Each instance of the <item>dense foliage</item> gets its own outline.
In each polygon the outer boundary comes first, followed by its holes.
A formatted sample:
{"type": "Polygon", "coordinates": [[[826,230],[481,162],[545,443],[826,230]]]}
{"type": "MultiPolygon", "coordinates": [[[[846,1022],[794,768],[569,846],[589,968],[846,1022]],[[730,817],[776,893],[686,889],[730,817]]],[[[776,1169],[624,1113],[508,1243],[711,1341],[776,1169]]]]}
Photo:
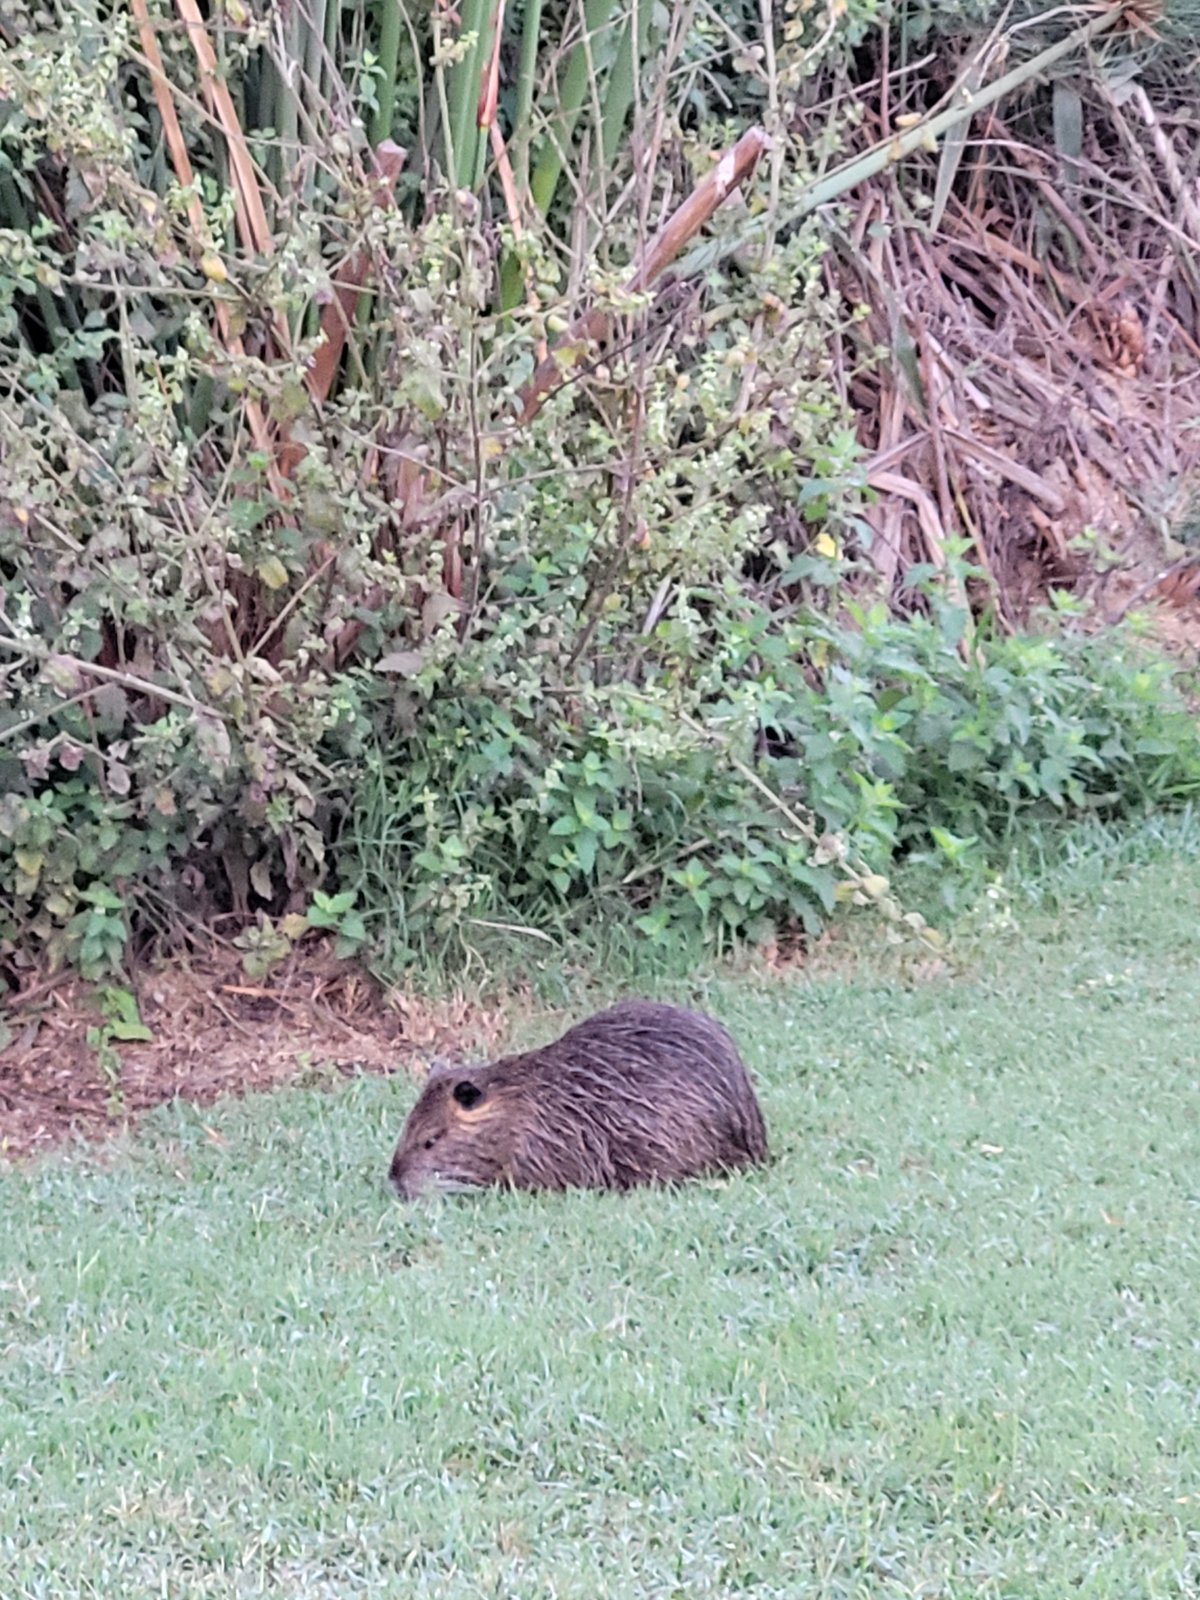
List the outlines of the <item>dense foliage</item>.
{"type": "MultiPolygon", "coordinates": [[[[227,6],[213,38],[231,98],[210,95],[194,31],[92,7],[14,14],[0,71],[0,462],[0,956],[12,967],[71,960],[92,976],[121,966],[132,934],[174,933],[231,913],[250,957],[266,965],[307,925],[335,929],[347,951],[369,938],[390,964],[450,950],[472,923],[562,928],[627,906],[645,937],[720,940],[819,926],[840,897],[886,899],[884,875],[897,853],[934,849],[956,863],[1003,843],[1023,814],[1124,810],[1196,792],[1200,746],[1162,671],[1128,644],[992,636],[968,617],[959,581],[910,572],[906,618],[861,598],[863,476],[850,405],[827,352],[858,314],[827,296],[816,229],[798,227],[652,296],[622,289],[608,263],[635,258],[650,216],[704,175],[722,131],[711,113],[738,58],[727,40],[705,76],[683,44],[646,39],[639,129],[686,83],[684,130],[660,148],[647,193],[613,206],[598,248],[592,206],[598,174],[618,188],[632,170],[608,122],[629,115],[617,39],[606,63],[608,95],[573,148],[589,179],[571,212],[562,166],[540,193],[554,227],[520,237],[476,197],[439,179],[434,137],[395,206],[383,198],[366,137],[458,121],[453,51],[421,86],[383,7],[342,9],[343,36],[285,40],[227,6]],[[585,293],[624,333],[520,423],[516,396],[585,293]],[[345,352],[325,371],[335,326],[345,352]],[[283,72],[290,48],[312,71],[283,72]]],[[[800,95],[815,35],[799,20],[781,34],[770,80],[777,96],[800,95]]],[[[785,211],[806,177],[799,157],[773,168],[772,204],[785,211]]],[[[547,69],[567,99],[574,10],[547,69]]],[[[851,7],[839,43],[860,38],[871,12],[851,7]]],[[[732,246],[742,214],[730,208],[712,226],[732,246]]]]}

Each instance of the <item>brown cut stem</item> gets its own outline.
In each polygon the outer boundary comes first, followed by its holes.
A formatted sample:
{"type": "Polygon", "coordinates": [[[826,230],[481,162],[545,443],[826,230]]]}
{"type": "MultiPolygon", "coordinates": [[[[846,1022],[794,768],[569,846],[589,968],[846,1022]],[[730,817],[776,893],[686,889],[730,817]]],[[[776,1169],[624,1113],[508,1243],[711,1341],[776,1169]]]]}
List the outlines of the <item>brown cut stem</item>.
{"type": "MultiPolygon", "coordinates": [[[[772,145],[767,133],[758,126],[748,129],[670,217],[649,244],[624,286],[626,293],[640,293],[648,289],[706,223],[729,195],[752,175],[762,154],[772,145]]],[[[548,394],[561,382],[566,371],[581,359],[589,347],[600,343],[608,336],[612,313],[595,308],[576,318],[549,356],[540,363],[520,393],[520,423],[527,424],[537,413],[548,394]]]]}

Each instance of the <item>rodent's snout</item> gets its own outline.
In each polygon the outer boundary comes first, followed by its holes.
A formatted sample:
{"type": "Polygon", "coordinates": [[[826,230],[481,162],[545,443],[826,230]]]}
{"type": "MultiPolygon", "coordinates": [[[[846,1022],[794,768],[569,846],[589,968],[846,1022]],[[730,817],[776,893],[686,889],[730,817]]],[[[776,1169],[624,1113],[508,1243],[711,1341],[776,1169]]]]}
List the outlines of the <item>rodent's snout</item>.
{"type": "Polygon", "coordinates": [[[392,1160],[389,1170],[389,1184],[399,1197],[407,1201],[413,1201],[421,1197],[426,1191],[426,1181],[419,1172],[414,1172],[410,1163],[404,1159],[399,1148],[392,1160]]]}
{"type": "Polygon", "coordinates": [[[401,1197],[408,1198],[405,1181],[404,1171],[399,1150],[394,1153],[390,1166],[388,1177],[392,1187],[401,1197]]]}

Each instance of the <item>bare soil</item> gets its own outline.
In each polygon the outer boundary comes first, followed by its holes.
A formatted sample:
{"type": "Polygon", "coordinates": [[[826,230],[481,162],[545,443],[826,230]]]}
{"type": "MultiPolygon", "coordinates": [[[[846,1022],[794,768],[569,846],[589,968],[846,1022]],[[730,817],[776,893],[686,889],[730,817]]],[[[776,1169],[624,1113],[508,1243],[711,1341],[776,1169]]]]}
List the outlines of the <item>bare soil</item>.
{"type": "Polygon", "coordinates": [[[229,1094],[237,1095],[367,1073],[421,1075],[432,1058],[493,1052],[507,1025],[505,1008],[483,1009],[461,997],[440,1001],[421,1000],[385,989],[366,974],[320,950],[297,956],[287,968],[257,984],[247,979],[234,953],[218,948],[205,955],[143,971],[136,982],[139,1013],[153,1037],[147,1042],[106,1041],[98,991],[74,976],[38,980],[9,998],[3,1019],[9,1040],[0,1051],[0,1159],[25,1157],[73,1138],[97,1139],[129,1125],[141,1112],[179,1098],[203,1105],[229,1094]]]}

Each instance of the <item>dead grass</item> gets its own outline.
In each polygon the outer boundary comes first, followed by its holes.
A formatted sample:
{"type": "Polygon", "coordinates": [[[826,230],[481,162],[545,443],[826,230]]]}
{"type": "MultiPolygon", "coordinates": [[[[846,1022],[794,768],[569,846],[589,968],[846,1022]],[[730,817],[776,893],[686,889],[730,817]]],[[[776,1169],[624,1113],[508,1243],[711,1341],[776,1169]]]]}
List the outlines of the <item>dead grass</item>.
{"type": "MultiPolygon", "coordinates": [[[[853,224],[827,258],[831,291],[867,313],[837,357],[868,453],[867,476],[879,499],[868,515],[875,536],[868,554],[888,594],[902,603],[905,576],[915,564],[945,567],[951,543],[965,537],[990,580],[987,597],[1008,627],[1018,627],[1057,589],[1088,599],[1095,627],[1116,619],[1133,606],[1164,608],[1163,640],[1194,655],[1200,640],[1200,551],[1193,547],[1200,493],[1200,343],[1195,263],[1200,257],[1200,211],[1182,176],[1200,146],[1200,123],[1191,97],[1137,88],[1119,95],[1099,72],[1062,90],[1078,121],[1078,154],[1068,162],[1056,147],[1045,88],[1033,87],[977,115],[960,143],[948,139],[934,154],[913,156],[856,190],[853,224]]],[[[863,139],[880,138],[898,116],[917,114],[949,87],[947,63],[937,57],[896,72],[864,122],[863,139]]]]}

